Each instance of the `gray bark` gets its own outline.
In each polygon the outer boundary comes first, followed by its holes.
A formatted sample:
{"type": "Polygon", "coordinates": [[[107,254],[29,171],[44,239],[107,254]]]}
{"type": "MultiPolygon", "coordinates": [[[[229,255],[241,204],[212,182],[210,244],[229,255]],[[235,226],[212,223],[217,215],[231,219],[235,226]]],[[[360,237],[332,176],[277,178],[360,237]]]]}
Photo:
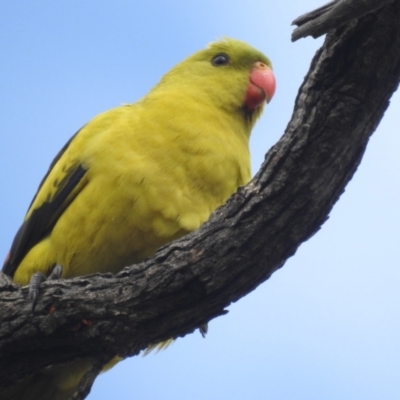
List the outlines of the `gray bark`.
{"type": "Polygon", "coordinates": [[[307,36],[312,36],[316,38],[355,19],[359,18],[367,14],[375,11],[395,1],[396,0],[335,0],[317,9],[303,15],[294,20],[292,24],[299,26],[292,32],[292,42],[307,36]]]}

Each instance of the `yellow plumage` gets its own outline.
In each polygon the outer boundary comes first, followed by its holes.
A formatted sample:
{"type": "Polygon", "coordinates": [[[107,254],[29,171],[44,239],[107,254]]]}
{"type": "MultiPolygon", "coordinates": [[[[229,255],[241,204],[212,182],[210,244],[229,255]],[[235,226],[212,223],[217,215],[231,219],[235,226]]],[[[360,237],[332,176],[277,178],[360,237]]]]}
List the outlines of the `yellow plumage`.
{"type": "Polygon", "coordinates": [[[247,138],[243,132],[236,132],[224,120],[214,123],[212,130],[207,120],[200,118],[194,123],[198,132],[181,125],[178,130],[166,130],[162,121],[173,119],[181,112],[187,112],[167,103],[161,107],[155,102],[144,107],[140,103],[111,110],[98,116],[82,129],[54,167],[38,194],[27,216],[51,196],[57,186],[53,183],[62,181],[66,171],[79,164],[88,170],[77,188],[79,193],[60,217],[48,238],[42,241],[29,252],[16,271],[13,279],[22,284],[28,284],[31,274],[38,271],[47,273],[49,266],[59,263],[63,266],[65,278],[94,272],[117,271],[122,267],[142,260],[163,244],[199,227],[216,207],[223,203],[236,188],[248,181],[250,176],[247,138]],[[234,133],[225,137],[222,142],[217,130],[234,133]],[[209,149],[222,147],[226,150],[223,155],[209,149]]]}
{"type": "MultiPolygon", "coordinates": [[[[66,278],[98,272],[116,272],[125,266],[136,263],[153,254],[160,246],[196,229],[207,220],[212,211],[225,202],[229,196],[250,179],[250,165],[248,143],[251,130],[261,111],[265,99],[270,99],[275,88],[269,60],[261,53],[241,41],[228,39],[211,44],[208,48],[193,55],[172,69],[148,95],[135,104],[122,106],[103,113],[94,118],[77,133],[57,157],[41,185],[28,211],[23,224],[15,239],[4,270],[22,285],[27,285],[35,271],[48,275],[56,263],[63,267],[62,277],[66,278]],[[269,74],[269,84],[259,88],[260,104],[255,107],[248,99],[249,75],[262,64],[269,74]]],[[[52,371],[60,370],[64,378],[51,379],[60,387],[73,387],[76,383],[68,368],[55,367],[52,371]]],[[[53,399],[69,398],[59,395],[51,394],[53,399]]]]}

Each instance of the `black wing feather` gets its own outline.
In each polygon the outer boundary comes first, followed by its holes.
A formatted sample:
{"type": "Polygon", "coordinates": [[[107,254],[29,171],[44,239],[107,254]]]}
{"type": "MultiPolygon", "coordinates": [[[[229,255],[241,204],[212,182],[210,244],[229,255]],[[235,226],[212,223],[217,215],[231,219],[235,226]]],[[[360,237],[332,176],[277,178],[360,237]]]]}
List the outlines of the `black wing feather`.
{"type": "MultiPolygon", "coordinates": [[[[59,189],[51,200],[45,202],[39,207],[33,211],[28,219],[23,222],[16,235],[13,241],[9,255],[3,266],[3,272],[12,277],[20,263],[29,251],[34,246],[50,233],[60,216],[73,199],[70,195],[81,180],[87,171],[83,166],[78,165],[68,173],[59,185],[59,189]]],[[[57,155],[51,164],[49,169],[39,186],[37,193],[33,199],[29,208],[31,207],[40,189],[54,166],[61,157],[79,131],[66,143],[66,144],[57,155]]]]}
{"type": "Polygon", "coordinates": [[[39,185],[35,195],[32,200],[28,208],[28,212],[35,200],[37,195],[39,192],[43,184],[52,170],[55,165],[61,157],[65,152],[74,138],[75,138],[82,129],[83,127],[75,133],[65,144],[60,150],[55,157],[51,163],[48,170],[42,179],[39,185]]]}

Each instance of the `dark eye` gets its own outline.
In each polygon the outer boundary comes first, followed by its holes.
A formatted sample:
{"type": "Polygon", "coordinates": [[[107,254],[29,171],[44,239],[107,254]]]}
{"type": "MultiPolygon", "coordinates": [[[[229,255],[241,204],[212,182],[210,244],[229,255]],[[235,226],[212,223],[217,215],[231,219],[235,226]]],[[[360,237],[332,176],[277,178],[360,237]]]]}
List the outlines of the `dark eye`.
{"type": "Polygon", "coordinates": [[[230,58],[229,60],[229,56],[223,53],[220,53],[213,57],[212,61],[211,61],[213,66],[223,66],[229,64],[230,58]]]}

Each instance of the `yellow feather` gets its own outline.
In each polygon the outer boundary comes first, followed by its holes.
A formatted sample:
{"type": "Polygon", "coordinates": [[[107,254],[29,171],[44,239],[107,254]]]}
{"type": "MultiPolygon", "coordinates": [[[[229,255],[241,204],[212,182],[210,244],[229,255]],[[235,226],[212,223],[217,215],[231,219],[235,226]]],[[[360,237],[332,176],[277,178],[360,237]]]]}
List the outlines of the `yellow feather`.
{"type": "MultiPolygon", "coordinates": [[[[25,218],[26,223],[48,203],[52,202],[67,184],[72,172],[79,166],[85,173],[60,206],[61,211],[50,231],[27,251],[15,270],[14,280],[26,286],[34,272],[48,273],[53,264],[60,264],[63,268],[62,278],[66,278],[98,272],[116,272],[125,266],[136,263],[153,254],[159,247],[200,227],[217,207],[223,204],[238,187],[247,183],[251,177],[248,143],[251,130],[262,110],[262,106],[248,114],[243,107],[250,72],[255,62],[260,61],[270,66],[269,60],[261,53],[242,42],[226,38],[193,55],[172,69],[148,95],[135,104],[122,106],[100,114],[81,129],[55,163],[42,184],[25,218]],[[229,55],[231,64],[221,67],[212,65],[211,59],[220,52],[229,55]]],[[[74,364],[74,368],[57,367],[65,377],[57,383],[60,388],[74,386],[90,363],[81,360],[82,371],[74,364]]],[[[171,341],[166,341],[160,348],[166,347],[171,341]]]]}

